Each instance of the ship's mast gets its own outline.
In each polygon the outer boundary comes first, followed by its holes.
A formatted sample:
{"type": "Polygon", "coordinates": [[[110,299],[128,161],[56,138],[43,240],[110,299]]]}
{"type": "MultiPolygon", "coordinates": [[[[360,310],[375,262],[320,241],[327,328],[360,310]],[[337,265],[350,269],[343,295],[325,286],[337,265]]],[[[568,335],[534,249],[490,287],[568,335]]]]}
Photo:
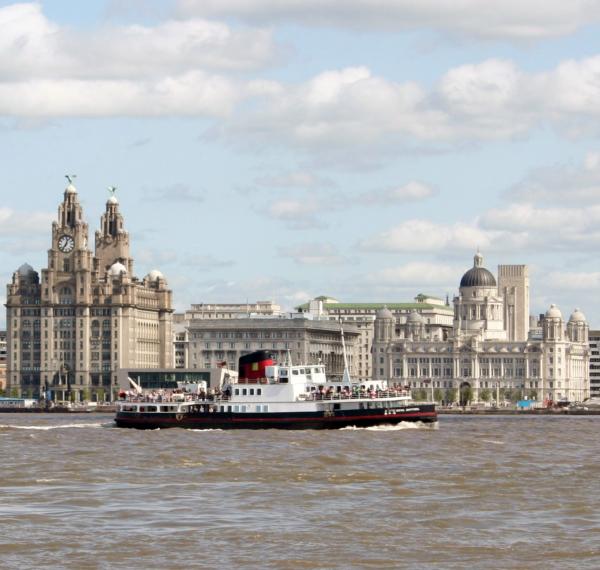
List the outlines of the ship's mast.
{"type": "Polygon", "coordinates": [[[343,353],[344,366],[343,379],[343,383],[351,384],[351,379],[348,366],[346,349],[343,329],[343,325],[341,325],[341,337],[343,353]]]}

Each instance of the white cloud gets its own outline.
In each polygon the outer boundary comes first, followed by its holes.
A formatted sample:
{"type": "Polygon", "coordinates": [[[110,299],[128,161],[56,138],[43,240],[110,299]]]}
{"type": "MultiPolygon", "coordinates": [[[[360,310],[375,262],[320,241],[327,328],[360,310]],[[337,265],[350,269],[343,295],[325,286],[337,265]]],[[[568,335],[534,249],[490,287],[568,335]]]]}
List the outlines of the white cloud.
{"type": "MultiPolygon", "coordinates": [[[[245,86],[214,71],[231,72],[252,70],[263,66],[273,58],[274,49],[270,32],[263,30],[233,29],[221,23],[199,20],[167,21],[153,27],[136,25],[119,27],[113,26],[81,31],[59,26],[46,18],[39,3],[12,4],[0,9],[0,100],[0,115],[26,117],[87,116],[142,116],[197,115],[226,116],[242,96],[245,86]]],[[[261,92],[255,84],[254,91],[261,92]]]]}
{"type": "Polygon", "coordinates": [[[416,181],[412,181],[404,185],[381,190],[376,190],[364,193],[360,196],[360,200],[367,204],[387,204],[397,202],[403,203],[407,202],[422,201],[435,195],[436,191],[429,185],[416,181]]]}
{"type": "Polygon", "coordinates": [[[338,253],[334,246],[330,244],[314,243],[283,247],[279,248],[279,253],[282,257],[286,257],[290,258],[297,263],[303,265],[320,265],[325,266],[340,265],[348,262],[343,256],[338,253]]]}
{"type": "Polygon", "coordinates": [[[509,197],[520,201],[557,204],[562,206],[587,205],[600,202],[600,152],[589,151],[584,157],[581,165],[554,165],[537,169],[528,174],[525,178],[510,189],[508,193],[509,197]]]}
{"type": "Polygon", "coordinates": [[[600,272],[572,272],[552,271],[546,277],[546,286],[553,288],[564,290],[583,291],[600,290],[600,272]]]}
{"type": "Polygon", "coordinates": [[[206,270],[235,266],[235,261],[218,258],[212,255],[208,255],[194,254],[195,255],[186,256],[185,261],[189,265],[206,270]]]}
{"type": "Polygon", "coordinates": [[[449,224],[440,224],[427,220],[414,219],[406,221],[388,230],[361,241],[359,247],[365,251],[402,252],[408,253],[415,252],[435,252],[464,250],[473,251],[480,247],[487,251],[494,249],[498,249],[501,243],[502,247],[506,247],[508,241],[515,245],[523,238],[518,235],[512,235],[502,232],[492,232],[481,229],[474,224],[461,223],[449,224]]]}
{"type": "Polygon", "coordinates": [[[54,218],[54,214],[49,212],[19,212],[7,207],[0,207],[0,237],[26,237],[32,234],[47,234],[47,229],[51,224],[54,218]]]}
{"type": "Polygon", "coordinates": [[[418,2],[411,0],[347,0],[342,3],[337,0],[255,0],[178,0],[179,13],[186,16],[195,15],[207,17],[234,17],[251,22],[270,23],[284,22],[326,27],[333,26],[358,30],[374,30],[394,32],[415,29],[433,29],[465,37],[516,40],[535,40],[571,34],[582,26],[600,20],[600,6],[597,0],[574,0],[567,2],[560,0],[529,0],[525,2],[517,0],[498,0],[491,2],[482,2],[478,0],[422,0],[418,2]]]}
{"type": "Polygon", "coordinates": [[[255,179],[255,184],[263,187],[286,188],[309,188],[331,186],[335,185],[331,179],[322,177],[308,171],[293,171],[285,173],[260,177],[255,179]]]}
{"type": "Polygon", "coordinates": [[[427,262],[412,262],[398,267],[388,268],[378,271],[368,277],[368,281],[380,285],[421,287],[422,286],[443,286],[457,283],[464,271],[464,267],[457,267],[448,265],[443,263],[427,262]]]}
{"type": "Polygon", "coordinates": [[[178,183],[172,185],[160,188],[143,188],[144,199],[155,201],[160,201],[166,203],[187,203],[202,203],[205,199],[203,191],[195,191],[186,184],[178,183]]]}
{"type": "Polygon", "coordinates": [[[236,83],[221,76],[209,75],[201,71],[193,71],[179,76],[162,78],[155,81],[112,80],[48,79],[36,79],[20,82],[5,82],[0,84],[0,115],[39,117],[167,116],[199,115],[224,116],[230,113],[240,96],[236,83]]]}
{"type": "Polygon", "coordinates": [[[303,198],[289,198],[274,200],[268,207],[268,216],[274,219],[286,222],[291,229],[305,229],[317,227],[322,224],[318,220],[318,215],[321,210],[321,205],[318,199],[314,196],[308,196],[303,198]]]}
{"type": "Polygon", "coordinates": [[[195,19],[167,21],[152,27],[138,25],[124,26],[107,26],[84,31],[60,26],[48,20],[37,3],[23,3],[0,8],[0,74],[5,79],[51,78],[62,77],[100,80],[156,77],[183,74],[197,69],[246,70],[261,67],[272,59],[274,50],[270,31],[253,29],[233,29],[222,23],[195,19]]]}

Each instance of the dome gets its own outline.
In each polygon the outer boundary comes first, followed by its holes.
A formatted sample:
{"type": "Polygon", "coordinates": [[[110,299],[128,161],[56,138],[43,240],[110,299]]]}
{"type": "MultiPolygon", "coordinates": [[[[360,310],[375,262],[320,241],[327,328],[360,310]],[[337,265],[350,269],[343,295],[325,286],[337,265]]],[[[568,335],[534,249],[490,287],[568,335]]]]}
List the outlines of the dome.
{"type": "Polygon", "coordinates": [[[483,267],[483,257],[479,251],[478,251],[474,257],[474,266],[465,273],[462,278],[460,283],[460,287],[496,287],[497,285],[495,278],[490,271],[483,267]]]}
{"type": "Polygon", "coordinates": [[[19,267],[17,271],[21,277],[28,277],[36,273],[32,266],[27,263],[24,263],[19,267]]]}
{"type": "Polygon", "coordinates": [[[77,192],[76,188],[75,187],[72,183],[68,183],[70,184],[66,187],[65,192],[67,194],[76,194],[77,192]]]}
{"type": "Polygon", "coordinates": [[[118,204],[118,202],[117,198],[113,195],[109,197],[107,201],[107,204],[118,204]]]}
{"type": "Polygon", "coordinates": [[[555,318],[562,319],[562,314],[560,310],[555,304],[551,304],[550,308],[546,311],[545,316],[547,318],[555,318]]]}
{"type": "Polygon", "coordinates": [[[376,312],[376,319],[394,319],[394,315],[393,314],[387,307],[384,307],[376,312]]]}
{"type": "Polygon", "coordinates": [[[148,280],[153,282],[158,280],[159,279],[164,279],[164,275],[158,270],[154,269],[148,273],[146,277],[148,280]]]}
{"type": "Polygon", "coordinates": [[[585,315],[581,312],[579,308],[576,308],[571,315],[569,319],[569,322],[586,322],[586,318],[585,315]]]}
{"type": "Polygon", "coordinates": [[[123,264],[119,262],[115,262],[109,269],[108,271],[108,275],[112,277],[117,277],[121,275],[122,274],[127,274],[127,269],[123,264]]]}
{"type": "Polygon", "coordinates": [[[414,324],[421,324],[425,321],[424,320],[421,314],[420,315],[417,311],[413,311],[408,315],[407,319],[407,323],[414,324]]]}

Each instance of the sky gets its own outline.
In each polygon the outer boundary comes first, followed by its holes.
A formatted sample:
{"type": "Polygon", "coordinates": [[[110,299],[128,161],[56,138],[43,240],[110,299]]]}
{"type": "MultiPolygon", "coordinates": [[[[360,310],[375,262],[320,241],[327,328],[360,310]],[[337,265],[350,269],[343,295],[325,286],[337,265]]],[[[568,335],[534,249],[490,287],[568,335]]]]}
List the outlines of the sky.
{"type": "Polygon", "coordinates": [[[348,302],[410,302],[419,293],[452,299],[478,248],[484,256],[484,266],[496,273],[498,264],[529,265],[532,314],[543,313],[554,302],[567,318],[576,306],[585,313],[592,328],[600,326],[600,0],[490,0],[209,0],[51,0],[34,3],[0,1],[0,281],[6,283],[24,261],[39,271],[46,266],[51,230],[66,185],[65,174],[77,174],[76,184],[92,238],[108,197],[107,186],[116,186],[138,278],[157,268],[166,275],[178,311],[193,303],[275,301],[288,310],[320,294],[348,302]]]}

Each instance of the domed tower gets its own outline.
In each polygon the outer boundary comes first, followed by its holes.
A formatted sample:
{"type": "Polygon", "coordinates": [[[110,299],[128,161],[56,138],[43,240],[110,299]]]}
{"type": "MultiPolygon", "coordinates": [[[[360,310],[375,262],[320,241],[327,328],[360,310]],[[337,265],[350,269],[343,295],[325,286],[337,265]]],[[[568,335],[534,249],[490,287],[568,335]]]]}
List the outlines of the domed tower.
{"type": "Polygon", "coordinates": [[[502,340],[506,339],[506,333],[503,317],[503,300],[498,291],[496,280],[493,274],[483,266],[483,257],[479,251],[474,255],[474,265],[462,277],[459,288],[459,296],[454,298],[455,312],[454,324],[456,332],[469,335],[480,334],[486,339],[493,339],[502,340]]]}
{"type": "Polygon", "coordinates": [[[374,326],[374,341],[385,343],[390,342],[393,336],[394,324],[395,319],[393,313],[386,307],[385,307],[377,311],[374,326]]]}
{"type": "Polygon", "coordinates": [[[423,340],[425,336],[425,322],[423,316],[416,311],[412,311],[407,317],[406,326],[406,337],[411,340],[423,340]]]}
{"type": "Polygon", "coordinates": [[[588,339],[589,327],[584,314],[577,307],[570,316],[567,326],[567,332],[569,339],[573,342],[586,343],[587,345],[588,339]]]}
{"type": "Polygon", "coordinates": [[[546,311],[543,322],[543,337],[544,341],[561,341],[564,339],[563,320],[562,314],[559,308],[555,304],[551,304],[550,308],[546,311]]]}
{"type": "Polygon", "coordinates": [[[124,220],[122,215],[119,210],[119,202],[115,195],[116,187],[110,187],[111,196],[107,199],[105,212],[102,216],[100,225],[101,229],[95,233],[95,254],[97,266],[96,268],[101,276],[111,267],[117,262],[125,265],[127,271],[131,276],[133,273],[133,261],[130,257],[129,243],[129,234],[124,228],[124,220]]]}

